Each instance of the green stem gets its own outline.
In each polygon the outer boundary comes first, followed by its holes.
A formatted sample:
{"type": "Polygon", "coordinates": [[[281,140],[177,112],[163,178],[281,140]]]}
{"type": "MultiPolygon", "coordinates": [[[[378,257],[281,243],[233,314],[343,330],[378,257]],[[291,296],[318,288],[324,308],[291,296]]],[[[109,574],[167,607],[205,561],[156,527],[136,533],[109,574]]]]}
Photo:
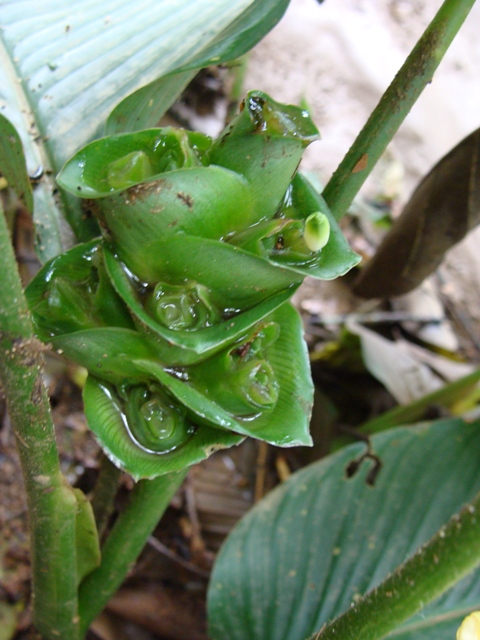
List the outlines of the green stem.
{"type": "Polygon", "coordinates": [[[420,420],[426,409],[433,406],[440,406],[444,407],[452,404],[472,391],[480,380],[480,368],[470,374],[443,387],[405,406],[398,406],[379,416],[370,420],[359,427],[359,431],[363,433],[374,434],[396,426],[408,424],[420,420]]]}
{"type": "Polygon", "coordinates": [[[230,69],[233,82],[229,94],[229,100],[226,117],[226,123],[233,119],[238,112],[239,107],[244,95],[244,86],[246,74],[248,67],[249,54],[246,54],[233,62],[230,69]]]}
{"type": "Polygon", "coordinates": [[[330,207],[336,219],[340,219],[346,212],[366,179],[425,87],[432,79],[434,73],[448,48],[474,4],[475,0],[446,0],[416,45],[380,101],[350,149],[326,186],[323,195],[330,207]]]}
{"type": "Polygon", "coordinates": [[[101,461],[99,475],[95,487],[93,497],[91,502],[97,528],[99,538],[101,539],[105,530],[108,520],[114,509],[114,499],[117,492],[119,479],[121,472],[104,454],[101,461]]]}
{"type": "Polygon", "coordinates": [[[399,567],[375,589],[366,595],[346,612],[312,636],[309,640],[380,640],[446,591],[480,564],[480,493],[458,514],[454,515],[446,525],[412,557],[399,567]]]}
{"type": "Polygon", "coordinates": [[[80,586],[79,595],[79,607],[83,634],[85,633],[93,620],[103,609],[125,578],[169,504],[172,497],[182,482],[186,474],[186,470],[178,473],[161,476],[153,480],[142,480],[135,486],[126,509],[121,513],[102,549],[102,561],[100,567],[87,576],[80,586]]]}
{"type": "Polygon", "coordinates": [[[35,339],[3,213],[0,209],[0,281],[3,285],[0,300],[0,375],[17,444],[27,497],[31,546],[35,625],[45,639],[64,638],[75,640],[78,636],[75,536],[76,514],[77,509],[75,496],[61,474],[58,454],[47,394],[42,379],[44,345],[35,339]]]}

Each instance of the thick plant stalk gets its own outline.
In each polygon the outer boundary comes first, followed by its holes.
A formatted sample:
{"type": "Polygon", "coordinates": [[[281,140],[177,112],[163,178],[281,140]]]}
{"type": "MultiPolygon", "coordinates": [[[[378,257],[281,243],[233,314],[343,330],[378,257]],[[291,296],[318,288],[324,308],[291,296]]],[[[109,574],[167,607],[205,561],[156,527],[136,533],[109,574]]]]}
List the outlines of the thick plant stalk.
{"type": "Polygon", "coordinates": [[[480,564],[480,493],[458,514],[454,515],[446,525],[411,558],[398,568],[375,589],[366,595],[345,613],[316,633],[308,640],[380,640],[446,591],[480,564]]]}
{"type": "Polygon", "coordinates": [[[27,496],[31,545],[35,625],[45,639],[65,638],[78,639],[77,580],[75,545],[75,531],[77,506],[75,496],[61,474],[58,454],[47,394],[41,379],[44,347],[34,336],[3,212],[0,210],[0,278],[2,293],[0,300],[0,375],[17,444],[27,496]]]}
{"type": "Polygon", "coordinates": [[[179,473],[161,476],[153,480],[141,480],[134,488],[128,506],[120,515],[102,549],[102,561],[100,567],[87,576],[80,586],[79,595],[79,608],[82,630],[85,635],[90,624],[102,610],[119,587],[132,567],[152,532],[167,508],[173,495],[181,484],[186,474],[185,470],[179,473]]]}
{"type": "Polygon", "coordinates": [[[326,186],[323,195],[337,221],[345,214],[359,190],[423,90],[432,80],[434,73],[476,0],[446,0],[406,60],[341,163],[326,186]]]}

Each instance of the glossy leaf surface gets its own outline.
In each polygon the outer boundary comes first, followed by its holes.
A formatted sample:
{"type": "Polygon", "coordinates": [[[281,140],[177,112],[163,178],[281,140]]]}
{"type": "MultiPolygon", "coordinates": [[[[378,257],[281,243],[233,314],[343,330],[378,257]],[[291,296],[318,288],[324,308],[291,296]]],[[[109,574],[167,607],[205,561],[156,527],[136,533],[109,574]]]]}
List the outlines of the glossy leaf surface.
{"type": "Polygon", "coordinates": [[[133,134],[119,134],[99,139],[82,148],[67,162],[57,177],[57,181],[60,186],[80,198],[101,198],[123,191],[136,184],[144,182],[159,174],[201,165],[202,157],[211,144],[211,139],[200,133],[167,127],[140,131],[133,134]],[[117,175],[112,175],[114,167],[134,153],[144,159],[145,169],[134,176],[128,176],[128,169],[124,166],[122,182],[120,170],[117,168],[117,175]]]}
{"type": "MultiPolygon", "coordinates": [[[[138,332],[117,327],[97,328],[67,334],[49,339],[53,347],[98,376],[94,392],[85,391],[85,411],[90,428],[95,432],[101,445],[114,463],[132,474],[135,478],[155,476],[177,470],[207,457],[218,446],[232,446],[247,434],[283,446],[309,445],[311,441],[308,430],[313,391],[309,373],[308,358],[302,335],[302,325],[297,313],[287,305],[277,310],[271,319],[279,321],[282,327],[279,338],[267,352],[269,364],[273,369],[275,383],[279,386],[278,399],[275,394],[273,408],[262,413],[258,409],[256,415],[238,418],[215,401],[215,394],[211,398],[195,388],[195,381],[188,383],[172,375],[159,363],[156,343],[148,340],[138,332]],[[164,455],[143,450],[132,438],[127,428],[127,411],[120,409],[117,385],[150,385],[158,383],[163,393],[168,393],[180,411],[183,407],[193,428],[197,429],[191,439],[174,451],[166,451],[164,455]]],[[[188,380],[188,367],[185,371],[188,380]]]]}
{"type": "MultiPolygon", "coordinates": [[[[407,558],[480,489],[477,454],[480,446],[480,423],[468,424],[457,419],[397,429],[373,437],[373,448],[384,464],[373,487],[366,484],[367,463],[348,481],[345,476],[346,466],[364,451],[364,444],[353,445],[328,458],[298,472],[259,503],[234,529],[217,559],[209,592],[210,635],[213,639],[290,640],[306,638],[328,621],[348,609],[355,598],[373,588],[393,569],[407,558]]],[[[465,612],[480,605],[480,572],[477,571],[390,636],[404,640],[429,640],[452,637],[465,612]]]]}
{"type": "Polygon", "coordinates": [[[127,429],[125,417],[111,387],[92,377],[88,377],[83,393],[86,416],[90,427],[107,455],[114,464],[131,474],[137,480],[143,478],[152,478],[185,468],[206,458],[216,450],[238,444],[244,438],[233,433],[210,428],[203,425],[198,427],[185,444],[172,451],[164,453],[152,453],[139,447],[127,429]]]}
{"type": "MultiPolygon", "coordinates": [[[[96,202],[93,210],[102,221],[106,234],[115,244],[126,260],[132,261],[134,252],[154,238],[165,240],[174,235],[185,234],[214,239],[221,239],[233,230],[245,228],[256,222],[256,217],[247,183],[241,176],[221,167],[210,166],[186,168],[161,174],[151,180],[121,193],[96,202]]],[[[144,260],[148,263],[149,256],[147,252],[144,260]]]]}
{"type": "Polygon", "coordinates": [[[270,256],[271,261],[288,268],[295,272],[321,279],[333,279],[343,275],[360,262],[361,257],[350,248],[334,217],[323,198],[304,175],[299,173],[293,178],[291,191],[287,196],[282,215],[296,219],[306,220],[313,212],[320,212],[327,218],[329,225],[329,236],[328,241],[318,253],[314,254],[305,266],[297,265],[293,262],[289,262],[288,254],[283,257],[280,252],[270,256]]]}
{"type": "Polygon", "coordinates": [[[230,310],[230,313],[247,309],[261,302],[266,298],[291,287],[295,287],[304,279],[301,275],[282,267],[279,268],[256,256],[224,242],[184,235],[171,237],[167,242],[160,240],[146,244],[143,249],[149,252],[149,264],[145,265],[140,254],[131,258],[131,265],[141,276],[140,280],[146,283],[155,283],[168,277],[169,283],[180,284],[186,281],[201,283],[211,291],[213,299],[220,309],[230,310]]]}
{"type": "Polygon", "coordinates": [[[261,91],[250,91],[247,96],[240,111],[214,143],[208,153],[210,163],[225,167],[245,177],[249,184],[255,208],[258,213],[258,220],[271,217],[276,212],[297,169],[304,151],[309,144],[319,139],[319,132],[307,112],[295,106],[277,103],[261,91]]]}
{"type": "MultiPolygon", "coordinates": [[[[244,417],[237,417],[221,406],[221,399],[216,401],[214,389],[206,395],[203,387],[199,391],[196,387],[194,374],[189,384],[165,371],[163,367],[151,360],[136,360],[134,364],[156,379],[182,404],[194,415],[200,416],[202,421],[220,429],[229,429],[245,436],[249,436],[269,442],[278,446],[311,446],[311,438],[309,434],[309,423],[313,397],[313,388],[308,365],[308,356],[303,338],[302,324],[297,312],[287,304],[279,308],[266,319],[267,322],[278,322],[280,329],[279,337],[267,350],[269,361],[279,386],[278,398],[271,410],[244,417]]],[[[184,370],[188,380],[190,369],[184,370]]]]}
{"type": "MultiPolygon", "coordinates": [[[[153,241],[144,245],[144,250],[149,252],[150,259],[147,265],[141,258],[141,254],[129,253],[130,261],[129,269],[133,267],[144,283],[154,283],[165,278],[166,273],[171,283],[179,284],[185,281],[199,282],[210,290],[214,299],[220,308],[236,310],[248,309],[266,298],[286,289],[296,287],[311,272],[308,267],[300,268],[274,264],[272,260],[268,260],[227,243],[191,236],[173,236],[167,241],[153,241]],[[230,274],[235,274],[234,280],[230,274]]],[[[326,279],[332,279],[345,273],[359,260],[359,256],[350,249],[339,231],[332,227],[329,243],[322,250],[326,257],[319,258],[319,264],[312,268],[312,275],[326,279]]]]}
{"type": "Polygon", "coordinates": [[[102,247],[97,240],[77,246],[46,263],[29,285],[25,292],[37,335],[46,341],[54,336],[102,326],[116,326],[133,329],[133,323],[127,309],[111,284],[104,267],[102,247]]]}
{"type": "Polygon", "coordinates": [[[107,269],[115,289],[128,306],[142,328],[163,338],[164,342],[156,344],[163,363],[174,365],[187,365],[204,359],[236,340],[256,323],[289,299],[296,288],[291,287],[262,301],[257,305],[243,312],[239,313],[211,326],[193,331],[174,331],[160,324],[145,307],[142,303],[142,296],[120,261],[115,257],[109,249],[105,247],[105,257],[107,269]]]}
{"type": "Polygon", "coordinates": [[[54,337],[49,340],[55,349],[101,378],[109,381],[116,382],[120,379],[125,380],[142,380],[146,377],[135,364],[135,359],[142,358],[154,359],[157,355],[154,345],[136,331],[114,327],[101,328],[79,331],[54,337]]]}

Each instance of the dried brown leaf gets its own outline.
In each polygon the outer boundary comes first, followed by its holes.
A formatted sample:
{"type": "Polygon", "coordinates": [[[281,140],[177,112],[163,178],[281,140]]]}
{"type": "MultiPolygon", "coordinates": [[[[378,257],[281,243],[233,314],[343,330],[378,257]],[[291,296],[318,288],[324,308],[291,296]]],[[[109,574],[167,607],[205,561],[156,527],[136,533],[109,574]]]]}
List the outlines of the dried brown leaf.
{"type": "Polygon", "coordinates": [[[440,160],[420,184],[374,256],[362,271],[353,286],[354,293],[364,298],[389,298],[407,293],[415,288],[438,267],[447,251],[457,243],[480,222],[480,129],[477,129],[440,160]]]}

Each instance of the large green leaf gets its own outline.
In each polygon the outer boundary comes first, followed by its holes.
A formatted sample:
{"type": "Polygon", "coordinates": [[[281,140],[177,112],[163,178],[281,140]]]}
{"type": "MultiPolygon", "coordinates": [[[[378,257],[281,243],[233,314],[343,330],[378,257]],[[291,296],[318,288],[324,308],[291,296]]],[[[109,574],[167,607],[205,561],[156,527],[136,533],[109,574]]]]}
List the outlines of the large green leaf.
{"type": "Polygon", "coordinates": [[[25,0],[3,0],[0,20],[0,101],[3,113],[18,130],[24,146],[30,173],[43,168],[43,176],[35,191],[35,216],[39,238],[38,251],[45,261],[66,247],[60,221],[60,210],[70,212],[69,219],[79,237],[85,239],[91,231],[83,219],[79,204],[66,197],[58,201],[53,177],[66,159],[87,142],[100,135],[109,112],[127,95],[161,76],[187,66],[200,67],[213,58],[224,61],[243,52],[261,38],[280,18],[288,3],[274,0],[219,0],[213,3],[209,0],[146,0],[140,5],[124,0],[106,0],[100,3],[93,0],[48,0],[36,3],[25,0]],[[242,28],[237,32],[232,24],[242,28]]]}
{"type": "Polygon", "coordinates": [[[196,74],[196,69],[167,75],[139,89],[120,102],[118,106],[112,111],[106,123],[105,132],[108,135],[140,130],[157,126],[159,122],[159,116],[169,108],[179,96],[196,74]]]}
{"type": "MultiPolygon", "coordinates": [[[[386,575],[407,558],[480,489],[479,457],[480,443],[480,423],[468,424],[459,419],[392,430],[373,438],[373,446],[384,465],[373,487],[366,483],[367,467],[351,479],[346,479],[345,467],[363,451],[364,445],[353,445],[322,461],[303,469],[270,494],[244,518],[229,537],[218,558],[213,572],[209,594],[210,634],[214,640],[303,640],[327,622],[348,609],[357,597],[379,584],[386,575]]],[[[476,571],[390,636],[404,640],[434,640],[453,638],[460,619],[467,611],[480,606],[480,572],[476,571]]]]}
{"type": "Polygon", "coordinates": [[[195,69],[209,65],[236,59],[245,53],[259,41],[280,19],[288,6],[289,0],[254,0],[246,10],[222,32],[218,34],[204,50],[182,67],[182,71],[159,79],[140,89],[121,102],[110,115],[107,124],[107,134],[137,130],[157,125],[158,115],[166,111],[194,75],[195,69]]]}

